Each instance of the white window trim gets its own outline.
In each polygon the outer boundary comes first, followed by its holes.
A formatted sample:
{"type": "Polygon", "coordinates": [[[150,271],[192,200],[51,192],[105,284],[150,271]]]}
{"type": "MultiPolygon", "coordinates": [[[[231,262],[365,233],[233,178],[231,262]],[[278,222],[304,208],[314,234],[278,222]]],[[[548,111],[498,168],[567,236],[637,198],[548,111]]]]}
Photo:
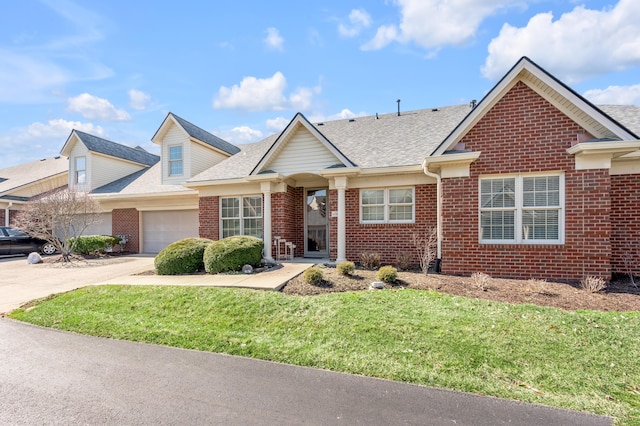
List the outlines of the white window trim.
{"type": "Polygon", "coordinates": [[[542,245],[563,245],[565,242],[565,177],[564,173],[558,172],[548,172],[544,173],[509,174],[501,175],[487,175],[479,177],[478,184],[478,236],[480,244],[497,245],[495,244],[542,245]],[[481,216],[483,210],[481,206],[481,184],[482,180],[499,179],[502,178],[515,178],[515,208],[508,208],[484,209],[484,211],[497,211],[504,210],[515,211],[514,230],[514,239],[507,240],[485,239],[482,238],[482,229],[481,216]],[[559,207],[546,207],[524,208],[522,204],[523,192],[523,178],[528,177],[546,177],[559,176],[559,207]],[[540,240],[524,239],[522,236],[522,212],[525,210],[558,210],[558,240],[540,240]]]}
{"type": "Polygon", "coordinates": [[[168,145],[167,152],[167,177],[180,177],[184,175],[184,146],[181,144],[172,144],[168,145]],[[178,161],[182,163],[182,173],[178,174],[171,174],[171,164],[178,161]],[[179,160],[177,159],[171,160],[171,147],[181,147],[181,156],[179,160]]]}
{"type": "Polygon", "coordinates": [[[247,194],[249,195],[235,196],[220,196],[218,201],[219,205],[219,235],[221,240],[223,237],[223,219],[239,219],[240,223],[240,235],[245,235],[244,222],[245,219],[262,219],[263,222],[262,227],[262,238],[264,238],[264,200],[261,194],[247,194]],[[251,217],[245,217],[243,207],[244,206],[243,201],[244,198],[251,198],[254,197],[260,197],[261,203],[261,216],[251,217]],[[222,199],[239,199],[239,217],[227,218],[223,218],[222,213],[222,199]]]}
{"type": "Polygon", "coordinates": [[[87,160],[86,156],[77,156],[79,157],[74,157],[74,184],[77,185],[86,185],[87,183],[87,160]],[[84,168],[82,169],[78,169],[78,160],[83,158],[84,162],[84,168]],[[79,178],[78,180],[79,175],[78,171],[83,171],[84,173],[84,182],[79,182],[79,178]]]}
{"type": "MultiPolygon", "coordinates": [[[[382,188],[378,187],[372,188],[361,188],[359,191],[359,220],[360,224],[410,224],[415,223],[416,216],[415,211],[416,202],[415,195],[415,187],[410,187],[406,186],[404,187],[386,187],[382,188]],[[389,201],[389,190],[397,190],[411,189],[412,193],[412,220],[390,220],[389,217],[390,206],[389,201]],[[367,190],[380,190],[384,191],[384,220],[363,220],[363,205],[362,200],[363,192],[367,190]]],[[[396,205],[407,205],[405,204],[393,204],[396,205]]],[[[376,205],[367,205],[371,207],[376,205]]]]}

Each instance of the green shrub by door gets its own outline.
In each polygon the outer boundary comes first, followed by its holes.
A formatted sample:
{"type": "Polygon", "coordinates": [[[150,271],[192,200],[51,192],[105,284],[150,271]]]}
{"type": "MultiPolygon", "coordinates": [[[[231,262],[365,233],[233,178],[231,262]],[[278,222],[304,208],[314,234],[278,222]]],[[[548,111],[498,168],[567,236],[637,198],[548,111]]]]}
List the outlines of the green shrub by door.
{"type": "Polygon", "coordinates": [[[203,258],[206,247],[215,241],[203,238],[186,238],[168,245],[155,257],[154,262],[157,275],[168,275],[189,274],[197,272],[204,268],[203,258]]]}
{"type": "Polygon", "coordinates": [[[231,236],[214,242],[206,247],[204,254],[204,266],[207,273],[216,273],[234,271],[240,271],[244,265],[248,264],[254,266],[259,265],[262,259],[262,253],[264,246],[264,242],[259,238],[248,236],[231,236]]]}

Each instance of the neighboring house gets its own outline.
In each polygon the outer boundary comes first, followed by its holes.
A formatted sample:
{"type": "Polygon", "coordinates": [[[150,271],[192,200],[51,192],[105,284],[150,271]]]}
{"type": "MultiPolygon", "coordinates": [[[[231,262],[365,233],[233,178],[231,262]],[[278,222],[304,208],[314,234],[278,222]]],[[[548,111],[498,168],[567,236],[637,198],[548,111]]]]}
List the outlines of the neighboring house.
{"type": "Polygon", "coordinates": [[[162,148],[159,162],[148,164],[109,149],[99,150],[79,132],[72,133],[62,153],[70,157],[70,185],[82,181],[111,215],[111,233],[129,235],[128,250],[152,252],[181,237],[198,236],[216,239],[239,234],[261,236],[265,242],[265,258],[272,258],[284,252],[279,245],[288,243],[295,256],[357,261],[362,253],[377,252],[385,263],[395,263],[397,254],[411,253],[418,262],[411,236],[438,228],[438,255],[443,273],[466,274],[481,271],[497,276],[574,279],[593,274],[608,278],[615,272],[623,272],[628,252],[640,256],[640,153],[640,106],[606,106],[596,107],[527,58],[522,58],[479,103],[315,123],[297,113],[282,132],[252,144],[234,146],[170,113],[151,140],[162,148]],[[96,181],[104,156],[139,169],[120,175],[113,173],[96,181]]]}
{"type": "Polygon", "coordinates": [[[11,167],[0,169],[0,225],[9,226],[12,222],[15,215],[20,208],[32,198],[47,192],[66,186],[68,178],[68,159],[63,157],[47,158],[11,167]]]}

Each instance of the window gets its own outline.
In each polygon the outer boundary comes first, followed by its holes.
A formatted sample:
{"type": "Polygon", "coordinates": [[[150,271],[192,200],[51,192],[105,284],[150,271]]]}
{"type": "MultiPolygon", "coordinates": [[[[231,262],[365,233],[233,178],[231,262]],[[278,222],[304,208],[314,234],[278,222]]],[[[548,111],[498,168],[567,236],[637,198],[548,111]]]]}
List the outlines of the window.
{"type": "Polygon", "coordinates": [[[174,145],[169,147],[169,176],[181,176],[183,173],[183,162],[182,145],[174,145]]]}
{"type": "Polygon", "coordinates": [[[263,229],[262,214],[262,196],[256,196],[235,197],[221,198],[220,201],[221,231],[222,238],[238,235],[247,235],[262,238],[263,229]]]}
{"type": "Polygon", "coordinates": [[[361,223],[414,223],[415,202],[414,204],[415,193],[414,188],[387,188],[383,189],[364,189],[360,191],[361,223]]]}
{"type": "Polygon", "coordinates": [[[499,178],[481,178],[480,183],[480,241],[486,243],[528,243],[559,244],[563,243],[564,235],[564,175],[524,176],[519,175],[499,178]]]}
{"type": "Polygon", "coordinates": [[[75,184],[86,184],[86,157],[76,157],[74,161],[75,163],[75,184]]]}

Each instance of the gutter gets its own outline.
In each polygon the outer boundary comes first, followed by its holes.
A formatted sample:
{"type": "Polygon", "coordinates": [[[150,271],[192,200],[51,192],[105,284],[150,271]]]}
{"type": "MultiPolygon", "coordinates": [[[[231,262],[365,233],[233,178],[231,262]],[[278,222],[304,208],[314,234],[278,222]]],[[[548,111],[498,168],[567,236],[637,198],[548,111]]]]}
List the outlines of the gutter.
{"type": "Polygon", "coordinates": [[[422,163],[422,168],[425,175],[432,177],[436,179],[437,191],[437,260],[441,261],[442,257],[442,221],[441,217],[442,207],[442,182],[440,174],[435,173],[428,171],[428,164],[426,159],[422,163]]]}

